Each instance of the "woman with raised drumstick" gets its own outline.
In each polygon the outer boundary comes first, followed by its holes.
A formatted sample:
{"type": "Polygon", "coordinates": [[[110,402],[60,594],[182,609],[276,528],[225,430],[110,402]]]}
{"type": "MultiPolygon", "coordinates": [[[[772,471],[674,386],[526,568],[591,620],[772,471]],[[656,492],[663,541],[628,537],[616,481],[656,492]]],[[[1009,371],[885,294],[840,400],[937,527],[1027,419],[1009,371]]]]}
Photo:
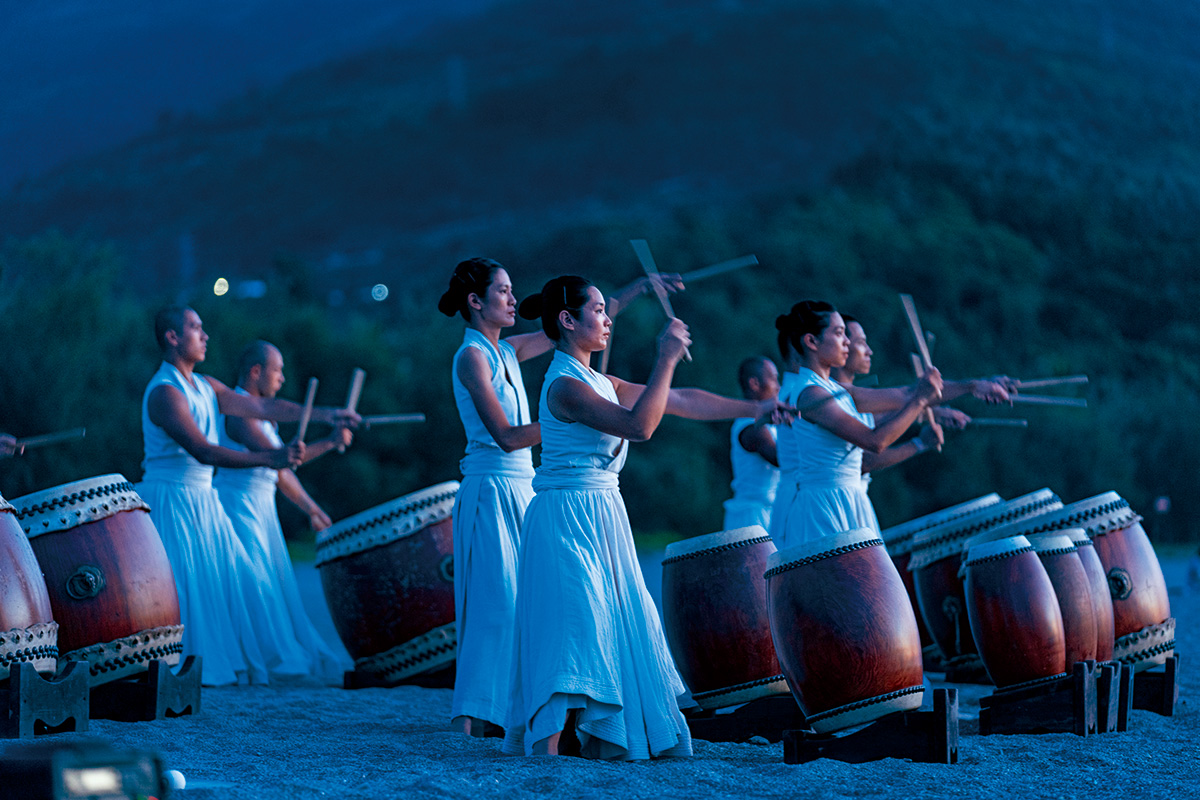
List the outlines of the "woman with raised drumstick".
{"type": "Polygon", "coordinates": [[[778,416],[778,401],[755,402],[718,396],[698,389],[671,389],[672,374],[690,340],[685,324],[673,319],[659,338],[657,358],[646,385],[627,382],[590,369],[591,354],[606,348],[611,325],[600,290],[583,278],[567,276],[548,281],[541,293],[522,302],[522,317],[541,318],[544,332],[557,346],[544,382],[539,407],[543,441],[542,462],[532,485],[537,493],[529,507],[522,530],[512,700],[505,752],[532,754],[570,754],[625,760],[691,754],[690,733],[676,701],[685,691],[668,649],[658,615],[644,584],[617,479],[631,441],[648,440],[665,414],[708,420],[753,416],[770,420],[778,416]]]}
{"type": "MultiPolygon", "coordinates": [[[[531,483],[534,473],[530,447],[540,442],[540,426],[532,419],[519,363],[549,351],[554,343],[542,332],[499,338],[502,330],[515,324],[517,305],[508,273],[499,262],[485,258],[474,258],[458,263],[437,308],[448,316],[461,315],[467,322],[463,343],[454,356],[452,374],[454,398],[468,438],[465,456],[460,463],[463,475],[453,510],[457,651],[457,671],[451,712],[455,727],[475,737],[501,733],[506,720],[519,541],[523,516],[533,494],[531,483]]],[[[643,277],[616,293],[622,307],[649,288],[649,279],[643,277]]],[[[671,290],[678,288],[677,276],[665,279],[671,290]]]]}

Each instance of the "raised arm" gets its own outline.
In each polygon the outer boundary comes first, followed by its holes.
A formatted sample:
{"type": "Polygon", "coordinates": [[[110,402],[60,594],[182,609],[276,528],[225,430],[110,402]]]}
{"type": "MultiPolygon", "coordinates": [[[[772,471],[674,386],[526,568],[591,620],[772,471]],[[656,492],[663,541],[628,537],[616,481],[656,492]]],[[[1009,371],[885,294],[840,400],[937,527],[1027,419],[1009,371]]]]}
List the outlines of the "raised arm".
{"type": "MultiPolygon", "coordinates": [[[[941,387],[940,375],[936,369],[930,369],[920,381],[917,392],[901,409],[873,429],[845,411],[835,402],[825,402],[803,411],[802,416],[805,420],[821,426],[835,435],[869,452],[880,453],[896,441],[916,420],[933,399],[937,397],[941,387]]],[[[822,387],[810,386],[801,393],[797,406],[802,407],[829,397],[830,393],[822,387]]]]}
{"type": "Polygon", "coordinates": [[[940,442],[937,428],[933,426],[924,426],[920,435],[902,444],[895,444],[889,447],[881,453],[864,451],[862,462],[862,473],[875,472],[900,463],[931,448],[936,447],[940,442]]]}
{"type": "Polygon", "coordinates": [[[746,451],[758,454],[773,466],[778,467],[777,442],[770,429],[765,425],[747,425],[738,435],[738,442],[746,451]]]}
{"type": "Polygon", "coordinates": [[[209,442],[197,426],[189,411],[186,399],[181,391],[172,386],[163,385],[153,389],[148,400],[148,412],[151,422],[163,429],[167,434],[199,462],[216,467],[269,467],[278,469],[302,462],[304,449],[302,442],[292,447],[261,452],[244,452],[222,447],[209,442]]]}
{"type": "MultiPolygon", "coordinates": [[[[232,439],[254,452],[268,452],[278,449],[255,420],[237,417],[225,417],[226,432],[232,439]]],[[[339,426],[328,437],[306,443],[301,464],[308,463],[338,447],[348,447],[352,440],[352,434],[348,429],[339,426]]]]}
{"type": "MultiPolygon", "coordinates": [[[[241,394],[230,388],[217,379],[210,376],[204,376],[212,386],[216,394],[220,412],[228,416],[257,418],[281,422],[294,422],[300,419],[303,408],[301,404],[280,398],[266,398],[241,394]]],[[[312,411],[311,420],[330,425],[344,424],[348,427],[356,427],[361,421],[361,416],[349,409],[324,406],[315,406],[312,411]]]]}
{"type": "Polygon", "coordinates": [[[469,393],[475,408],[489,433],[503,451],[510,452],[540,443],[540,424],[511,425],[491,384],[491,368],[484,354],[474,347],[467,347],[459,359],[457,366],[457,376],[469,393]]]}

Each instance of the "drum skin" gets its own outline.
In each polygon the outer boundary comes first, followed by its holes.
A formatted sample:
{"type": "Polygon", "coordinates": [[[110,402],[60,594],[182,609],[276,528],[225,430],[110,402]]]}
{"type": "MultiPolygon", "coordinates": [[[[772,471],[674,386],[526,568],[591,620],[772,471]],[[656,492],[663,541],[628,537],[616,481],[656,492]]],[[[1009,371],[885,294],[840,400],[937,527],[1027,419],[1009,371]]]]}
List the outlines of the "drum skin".
{"type": "Polygon", "coordinates": [[[150,660],[161,659],[177,665],[182,651],[182,624],[174,575],[164,547],[145,504],[122,475],[109,475],[69,483],[13,500],[17,514],[44,575],[54,617],[59,626],[59,649],[64,661],[80,658],[90,661],[93,685],[145,671],[150,660]]]}
{"type": "Polygon", "coordinates": [[[16,519],[13,507],[0,496],[0,681],[8,678],[10,665],[20,661],[30,661],[39,671],[54,672],[57,656],[57,635],[50,600],[40,567],[27,539],[16,519]]]}
{"type": "Polygon", "coordinates": [[[668,546],[663,563],[662,594],[664,632],[678,668],[693,697],[702,708],[719,708],[746,702],[764,696],[789,693],[771,638],[764,574],[768,558],[777,548],[759,525],[694,538],[668,546]]]}
{"type": "Polygon", "coordinates": [[[443,574],[438,567],[453,556],[452,519],[448,517],[423,528],[416,533],[383,546],[323,564],[321,568],[321,580],[336,630],[352,658],[359,659],[379,654],[422,635],[434,628],[454,623],[453,571],[443,574]]]}
{"type": "Polygon", "coordinates": [[[978,650],[990,678],[1001,689],[1033,681],[1059,676],[1066,671],[1066,649],[1062,615],[1049,576],[1032,547],[1024,537],[1013,537],[974,546],[968,552],[965,568],[965,589],[970,627],[978,650]]]}
{"type": "Polygon", "coordinates": [[[1063,621],[1066,667],[1070,668],[1074,663],[1098,659],[1096,603],[1092,599],[1090,582],[1076,547],[1068,537],[1058,534],[1040,534],[1027,537],[1042,563],[1054,589],[1063,621]]]}
{"type": "Polygon", "coordinates": [[[862,529],[823,538],[773,555],[766,577],[771,630],[779,660],[796,700],[815,731],[823,733],[871,721],[889,713],[919,707],[923,693],[922,653],[916,620],[899,575],[874,531],[862,529]]]}

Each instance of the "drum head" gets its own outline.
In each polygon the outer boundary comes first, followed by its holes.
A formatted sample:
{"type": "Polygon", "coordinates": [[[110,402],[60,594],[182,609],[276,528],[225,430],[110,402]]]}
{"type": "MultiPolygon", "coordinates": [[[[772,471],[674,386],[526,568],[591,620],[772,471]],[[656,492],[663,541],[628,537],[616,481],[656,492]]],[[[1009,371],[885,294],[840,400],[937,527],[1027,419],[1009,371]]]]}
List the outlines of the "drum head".
{"type": "MultiPolygon", "coordinates": [[[[915,571],[948,557],[960,554],[966,541],[1011,522],[1018,521],[1047,508],[1061,508],[1061,500],[1050,489],[1043,489],[1011,500],[1001,502],[931,528],[915,536],[913,540],[912,557],[908,566],[909,571],[915,571]]],[[[1007,538],[1017,534],[1013,532],[991,538],[1007,538]]]]}
{"type": "Polygon", "coordinates": [[[316,546],[316,566],[370,549],[380,547],[416,533],[429,525],[450,517],[459,483],[450,481],[410,494],[339,521],[318,534],[316,546]]]}
{"type": "Polygon", "coordinates": [[[110,517],[119,512],[139,509],[149,512],[149,507],[134,489],[133,484],[120,474],[109,474],[62,485],[20,497],[12,501],[19,523],[29,538],[52,532],[67,530],[86,523],[99,521],[110,517]]]}
{"type": "Polygon", "coordinates": [[[746,527],[693,537],[667,545],[664,554],[664,565],[678,560],[727,551],[736,548],[749,546],[772,541],[766,531],[761,526],[754,525],[746,527]]]}
{"type": "Polygon", "coordinates": [[[860,528],[836,534],[825,536],[770,555],[767,560],[765,577],[771,577],[801,566],[863,548],[883,545],[883,541],[872,528],[860,528]]]}
{"type": "Polygon", "coordinates": [[[911,549],[911,540],[919,532],[1002,502],[1000,495],[992,493],[898,524],[883,530],[881,535],[891,555],[897,556],[902,555],[911,549]]]}

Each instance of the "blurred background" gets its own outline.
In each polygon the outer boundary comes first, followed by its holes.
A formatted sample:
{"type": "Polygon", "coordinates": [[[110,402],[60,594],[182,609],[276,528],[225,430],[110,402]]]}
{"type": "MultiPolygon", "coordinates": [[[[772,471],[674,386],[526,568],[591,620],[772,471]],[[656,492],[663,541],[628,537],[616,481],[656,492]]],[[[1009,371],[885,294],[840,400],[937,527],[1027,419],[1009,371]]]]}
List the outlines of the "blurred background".
{"type": "MultiPolygon", "coordinates": [[[[884,526],[995,490],[1007,498],[1048,486],[1068,502],[1115,489],[1146,517],[1150,537],[1162,544],[1200,540],[1200,312],[1200,6],[1151,0],[907,0],[337,0],[48,1],[0,7],[0,429],[21,436],[86,425],[88,438],[0,462],[0,491],[6,498],[113,471],[141,479],[140,397],[158,362],[151,317],[166,302],[192,303],[212,337],[202,371],[233,383],[237,353],[255,337],[281,346],[289,380],[282,395],[301,400],[308,376],[321,379],[318,403],[343,403],[353,367],[367,370],[362,413],[425,412],[428,423],[363,431],[349,451],[305,466],[300,477],[335,520],[458,475],[464,439],[450,392],[450,365],[463,325],[435,310],[456,261],[483,254],[506,264],[522,297],[558,273],[584,274],[610,290],[641,274],[627,240],[647,238],[662,270],[682,272],[753,252],[761,265],[698,282],[674,302],[696,341],[675,382],[736,394],[736,364],[749,354],[777,355],[773,319],[802,298],[826,299],[865,322],[882,386],[910,381],[910,340],[896,292],[913,293],[944,376],[1089,374],[1088,410],[959,404],[969,413],[1028,417],[1028,429],[976,429],[952,436],[942,455],[927,455],[877,475],[870,492],[884,526]]],[[[635,530],[644,537],[692,536],[719,530],[729,488],[728,425],[668,420],[650,442],[633,447],[621,482],[635,530]]],[[[663,312],[644,298],[615,325],[610,371],[636,381],[647,377],[663,312]]],[[[311,541],[302,516],[281,504],[290,537],[311,541]]],[[[530,396],[536,398],[547,359],[523,366],[530,396]]]]}

